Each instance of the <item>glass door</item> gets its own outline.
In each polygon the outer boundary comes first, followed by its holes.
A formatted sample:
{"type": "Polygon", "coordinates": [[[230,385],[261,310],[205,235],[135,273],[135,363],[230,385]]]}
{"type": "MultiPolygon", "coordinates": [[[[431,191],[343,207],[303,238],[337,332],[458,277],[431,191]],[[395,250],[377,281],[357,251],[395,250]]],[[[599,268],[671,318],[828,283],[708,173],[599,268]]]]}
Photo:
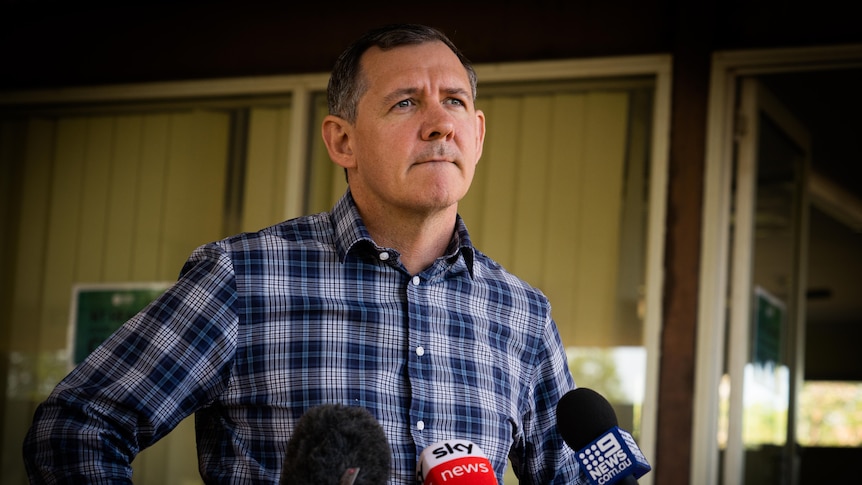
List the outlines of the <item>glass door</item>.
{"type": "Polygon", "coordinates": [[[803,353],[799,348],[803,338],[805,265],[807,222],[805,183],[809,161],[809,137],[801,125],[755,78],[743,78],[741,82],[739,113],[736,124],[737,145],[734,202],[732,212],[733,224],[726,381],[728,391],[727,436],[723,467],[723,484],[791,484],[798,461],[795,450],[795,396],[802,373],[803,353]]]}

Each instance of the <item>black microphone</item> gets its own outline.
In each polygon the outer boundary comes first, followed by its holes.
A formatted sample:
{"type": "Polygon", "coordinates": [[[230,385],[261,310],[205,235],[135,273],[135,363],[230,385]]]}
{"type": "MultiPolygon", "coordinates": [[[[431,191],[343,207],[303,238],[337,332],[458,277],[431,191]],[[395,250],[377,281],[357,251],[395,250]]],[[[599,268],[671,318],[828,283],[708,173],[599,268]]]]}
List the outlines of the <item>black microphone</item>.
{"type": "Polygon", "coordinates": [[[323,404],[309,409],[302,415],[287,445],[280,484],[285,485],[385,485],[390,476],[391,450],[382,426],[365,408],[335,404],[323,404]]]}
{"type": "Polygon", "coordinates": [[[630,433],[618,427],[617,417],[610,403],[598,393],[588,388],[577,388],[566,393],[559,401],[556,408],[557,428],[567,445],[577,453],[577,459],[586,477],[593,485],[636,484],[637,479],[652,469],[630,433]]]}

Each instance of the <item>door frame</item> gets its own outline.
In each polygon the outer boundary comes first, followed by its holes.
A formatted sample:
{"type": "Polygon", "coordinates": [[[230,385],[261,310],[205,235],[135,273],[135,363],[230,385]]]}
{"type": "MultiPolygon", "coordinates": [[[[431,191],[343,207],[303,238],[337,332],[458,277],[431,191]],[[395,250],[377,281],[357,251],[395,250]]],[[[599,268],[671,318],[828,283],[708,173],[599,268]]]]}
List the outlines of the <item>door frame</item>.
{"type": "Polygon", "coordinates": [[[717,485],[719,476],[718,424],[721,380],[724,366],[727,323],[727,291],[729,279],[730,239],[734,141],[734,126],[739,89],[738,82],[741,77],[768,74],[839,69],[862,66],[862,45],[840,45],[836,46],[735,51],[718,51],[713,54],[708,105],[701,240],[701,255],[698,305],[697,338],[690,483],[717,485]]]}
{"type": "MultiPolygon", "coordinates": [[[[788,413],[787,417],[785,451],[790,458],[790,469],[798,468],[798,459],[792,444],[796,442],[795,424],[797,413],[796,395],[801,386],[804,369],[805,291],[808,229],[807,216],[808,197],[806,189],[811,150],[810,135],[805,127],[755,76],[740,79],[740,102],[737,118],[741,126],[735,129],[737,147],[736,158],[736,187],[734,196],[732,257],[730,263],[730,297],[728,343],[726,352],[730,394],[729,400],[727,442],[723,466],[725,483],[742,483],[746,476],[746,451],[744,447],[744,404],[746,383],[745,368],[751,363],[753,295],[754,269],[757,264],[755,236],[758,193],[759,151],[761,125],[758,115],[765,114],[787,138],[804,153],[805,160],[800,168],[799,200],[794,204],[796,215],[796,238],[791,242],[793,259],[793,294],[789,297],[790,317],[785,323],[786,363],[790,372],[788,413]]],[[[792,474],[784,467],[779,474],[794,483],[792,474]]]]}

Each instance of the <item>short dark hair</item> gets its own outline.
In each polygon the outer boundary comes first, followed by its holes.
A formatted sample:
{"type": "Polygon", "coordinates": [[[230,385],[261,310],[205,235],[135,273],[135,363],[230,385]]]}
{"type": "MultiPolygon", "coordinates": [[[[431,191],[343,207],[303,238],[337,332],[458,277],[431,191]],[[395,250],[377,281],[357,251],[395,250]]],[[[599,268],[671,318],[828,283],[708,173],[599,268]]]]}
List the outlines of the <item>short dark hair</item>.
{"type": "Polygon", "coordinates": [[[428,42],[440,41],[450,48],[456,55],[465,69],[470,81],[473,99],[475,100],[477,92],[477,76],[471,63],[445,34],[434,28],[417,24],[392,24],[369,31],[349,46],[336,60],[328,85],[327,91],[329,114],[338,116],[352,124],[356,120],[358,103],[366,88],[361,71],[360,61],[363,54],[370,48],[375,46],[385,50],[406,45],[416,45],[428,42]]]}
{"type": "Polygon", "coordinates": [[[392,452],[382,426],[366,408],[336,404],[324,404],[309,408],[299,420],[287,445],[280,485],[338,485],[346,470],[359,468],[353,485],[385,485],[389,478],[392,452]]]}

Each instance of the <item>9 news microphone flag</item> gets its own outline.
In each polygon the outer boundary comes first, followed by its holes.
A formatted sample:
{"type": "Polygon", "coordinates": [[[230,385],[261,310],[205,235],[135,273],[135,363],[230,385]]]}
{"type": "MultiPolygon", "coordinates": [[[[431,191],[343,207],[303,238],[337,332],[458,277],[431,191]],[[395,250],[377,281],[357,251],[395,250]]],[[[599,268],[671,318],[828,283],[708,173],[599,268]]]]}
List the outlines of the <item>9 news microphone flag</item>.
{"type": "Polygon", "coordinates": [[[585,474],[593,485],[609,485],[630,477],[637,479],[652,469],[639,449],[631,434],[615,425],[602,435],[577,452],[577,459],[585,474]]]}

